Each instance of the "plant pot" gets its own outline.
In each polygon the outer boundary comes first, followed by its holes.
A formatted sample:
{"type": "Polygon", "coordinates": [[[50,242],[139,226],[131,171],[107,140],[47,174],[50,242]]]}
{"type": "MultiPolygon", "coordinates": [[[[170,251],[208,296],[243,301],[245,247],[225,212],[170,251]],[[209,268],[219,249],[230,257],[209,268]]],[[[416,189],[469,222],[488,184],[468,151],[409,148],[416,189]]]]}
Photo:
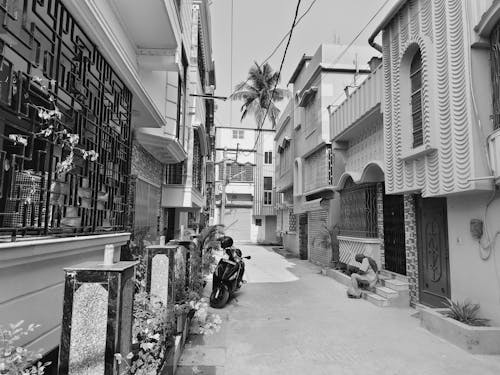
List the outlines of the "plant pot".
{"type": "Polygon", "coordinates": [[[420,314],[421,326],[425,328],[432,333],[473,354],[481,354],[500,355],[500,327],[470,326],[451,318],[446,315],[449,309],[443,308],[435,309],[424,307],[420,307],[420,314]]]}

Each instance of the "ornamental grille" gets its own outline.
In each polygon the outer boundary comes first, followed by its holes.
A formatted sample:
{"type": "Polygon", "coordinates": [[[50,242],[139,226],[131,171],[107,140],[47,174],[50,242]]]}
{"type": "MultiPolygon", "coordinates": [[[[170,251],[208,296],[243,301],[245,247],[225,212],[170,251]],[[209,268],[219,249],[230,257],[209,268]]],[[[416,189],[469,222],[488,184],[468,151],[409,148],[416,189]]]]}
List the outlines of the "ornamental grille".
{"type": "Polygon", "coordinates": [[[346,188],[340,192],[341,202],[341,212],[340,235],[359,237],[377,237],[378,233],[377,220],[377,204],[376,185],[354,185],[351,180],[351,183],[346,183],[346,188]]]}
{"type": "Polygon", "coordinates": [[[193,160],[192,175],[192,179],[193,187],[197,189],[200,193],[202,189],[202,179],[203,157],[201,152],[199,136],[196,131],[194,135],[193,150],[193,160]]]}
{"type": "Polygon", "coordinates": [[[87,234],[99,232],[125,230],[128,225],[130,158],[130,118],[132,95],[79,25],[59,0],[0,0],[0,15],[2,22],[0,37],[0,163],[0,232],[12,235],[63,234],[87,234]],[[62,115],[58,125],[69,133],[79,135],[78,147],[97,152],[99,156],[96,161],[85,160],[76,152],[72,171],[55,174],[56,164],[67,157],[67,152],[51,139],[39,134],[41,127],[36,106],[52,109],[55,102],[62,115]],[[8,136],[16,135],[26,140],[26,144],[13,142],[8,136]]]}
{"type": "Polygon", "coordinates": [[[491,35],[491,73],[493,89],[493,111],[494,129],[500,129],[500,22],[494,29],[491,35]]]}

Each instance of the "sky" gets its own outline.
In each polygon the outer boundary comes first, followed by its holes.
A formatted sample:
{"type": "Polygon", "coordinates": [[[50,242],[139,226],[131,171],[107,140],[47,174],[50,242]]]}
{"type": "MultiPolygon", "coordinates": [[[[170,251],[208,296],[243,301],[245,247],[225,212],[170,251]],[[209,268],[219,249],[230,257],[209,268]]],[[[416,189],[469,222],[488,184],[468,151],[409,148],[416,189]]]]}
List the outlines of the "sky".
{"type": "MultiPolygon", "coordinates": [[[[212,21],[213,48],[216,76],[216,86],[215,95],[228,96],[236,84],[245,80],[249,69],[255,60],[260,63],[269,56],[275,47],[291,27],[297,4],[297,0],[211,0],[210,8],[212,21]],[[233,3],[233,57],[231,65],[231,3],[233,3]]],[[[349,44],[387,0],[316,0],[311,10],[294,29],[281,74],[282,80],[280,86],[285,87],[303,54],[312,55],[321,43],[349,44]]],[[[215,124],[221,126],[240,126],[240,112],[241,102],[233,102],[231,115],[230,100],[225,102],[220,100],[216,102],[215,124]]],[[[354,44],[359,45],[368,45],[368,38],[397,0],[389,0],[384,8],[354,44]]],[[[269,61],[274,70],[278,70],[286,46],[286,41],[269,61]]],[[[300,17],[314,0],[302,0],[299,12],[300,17]]],[[[246,121],[246,126],[255,126],[251,121],[246,121]]],[[[283,108],[283,103],[279,107],[283,108]]]]}

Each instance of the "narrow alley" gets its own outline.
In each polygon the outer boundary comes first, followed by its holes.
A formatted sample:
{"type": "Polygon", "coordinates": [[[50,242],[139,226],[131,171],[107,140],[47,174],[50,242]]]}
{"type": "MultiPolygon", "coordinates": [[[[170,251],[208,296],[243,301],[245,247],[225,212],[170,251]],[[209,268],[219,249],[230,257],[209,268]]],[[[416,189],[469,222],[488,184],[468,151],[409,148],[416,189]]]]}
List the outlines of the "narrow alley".
{"type": "Polygon", "coordinates": [[[242,249],[244,255],[251,255],[252,259],[246,262],[246,278],[248,282],[231,302],[223,309],[218,311],[223,321],[221,330],[213,335],[191,336],[187,343],[178,368],[178,375],[194,374],[211,375],[281,374],[285,375],[306,374],[310,375],[375,374],[393,375],[464,374],[498,375],[500,371],[500,357],[471,355],[421,328],[416,310],[409,308],[379,308],[364,300],[354,300],[346,298],[346,288],[334,280],[320,274],[320,268],[308,262],[293,258],[286,258],[267,247],[244,245],[242,249]]]}

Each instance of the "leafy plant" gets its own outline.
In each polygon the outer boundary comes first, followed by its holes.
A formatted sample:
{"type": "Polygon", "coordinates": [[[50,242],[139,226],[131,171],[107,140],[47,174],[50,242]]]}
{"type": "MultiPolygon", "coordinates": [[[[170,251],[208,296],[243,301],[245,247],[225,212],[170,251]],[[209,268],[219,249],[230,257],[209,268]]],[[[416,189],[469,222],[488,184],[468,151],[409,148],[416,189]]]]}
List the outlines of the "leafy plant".
{"type": "Polygon", "coordinates": [[[330,225],[323,223],[319,237],[316,239],[321,247],[327,248],[331,248],[332,254],[331,262],[334,268],[338,268],[340,265],[340,258],[338,238],[337,237],[339,233],[339,229],[338,224],[330,225]]]}
{"type": "Polygon", "coordinates": [[[24,336],[27,336],[40,326],[36,324],[31,324],[27,327],[23,327],[24,321],[22,320],[15,324],[11,324],[7,327],[0,325],[0,374],[19,375],[43,375],[46,367],[52,363],[48,362],[43,363],[37,360],[41,358],[41,354],[30,351],[18,345],[18,341],[24,336]],[[33,365],[36,360],[37,363],[33,365]]]}
{"type": "Polygon", "coordinates": [[[487,326],[489,321],[488,319],[481,318],[477,317],[480,309],[480,304],[475,304],[467,300],[463,302],[457,301],[453,301],[447,298],[447,305],[450,310],[447,314],[449,317],[459,321],[466,324],[473,326],[487,326]]]}

